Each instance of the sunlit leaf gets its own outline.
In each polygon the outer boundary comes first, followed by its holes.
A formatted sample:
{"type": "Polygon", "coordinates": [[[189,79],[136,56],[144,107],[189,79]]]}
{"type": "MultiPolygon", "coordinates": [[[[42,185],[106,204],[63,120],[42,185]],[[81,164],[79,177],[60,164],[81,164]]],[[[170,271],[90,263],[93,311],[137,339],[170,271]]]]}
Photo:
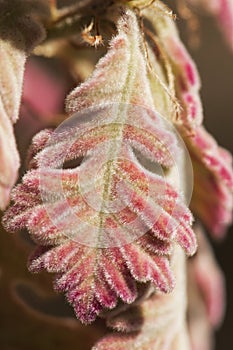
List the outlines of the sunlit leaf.
{"type": "Polygon", "coordinates": [[[60,291],[65,291],[68,299],[73,305],[78,318],[85,323],[90,323],[105,309],[115,308],[119,298],[125,303],[132,303],[138,296],[138,283],[152,282],[157,290],[163,292],[170,292],[175,284],[170,265],[170,256],[177,243],[190,255],[194,253],[196,248],[196,238],[191,228],[192,216],[175,189],[169,184],[165,177],[145,169],[135,155],[136,151],[152,162],[168,169],[174,165],[174,158],[178,148],[175,135],[165,127],[164,122],[154,110],[141,45],[137,21],[132,11],[127,10],[117,23],[119,34],[112,40],[110,49],[107,54],[99,63],[90,79],[72,92],[67,100],[67,108],[70,113],[85,113],[71,118],[71,126],[60,133],[54,135],[49,132],[44,131],[36,136],[30,153],[34,158],[31,163],[33,169],[24,176],[22,183],[13,190],[12,199],[15,203],[4,216],[4,223],[8,230],[14,231],[26,227],[37,244],[48,247],[45,252],[38,251],[31,260],[30,269],[35,272],[43,269],[60,274],[55,282],[55,287],[60,291]],[[64,162],[73,160],[84,156],[80,166],[76,166],[72,169],[61,169],[64,162]],[[93,112],[92,118],[88,118],[87,108],[93,112]],[[78,124],[73,123],[76,117],[81,119],[78,124]]]}

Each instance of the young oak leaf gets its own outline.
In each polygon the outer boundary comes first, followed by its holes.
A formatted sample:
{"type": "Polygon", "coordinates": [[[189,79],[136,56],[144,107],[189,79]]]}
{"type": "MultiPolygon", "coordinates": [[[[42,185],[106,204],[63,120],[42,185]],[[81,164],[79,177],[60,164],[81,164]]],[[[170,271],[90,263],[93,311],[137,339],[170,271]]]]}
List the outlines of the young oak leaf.
{"type": "Polygon", "coordinates": [[[152,161],[166,167],[170,167],[174,164],[171,148],[176,149],[176,140],[172,133],[166,129],[164,124],[153,110],[153,106],[140,45],[137,21],[132,11],[126,10],[117,24],[119,33],[112,41],[110,50],[97,66],[93,76],[74,91],[68,99],[68,110],[74,112],[83,112],[78,115],[79,124],[75,124],[77,116],[71,120],[70,127],[57,134],[49,136],[50,132],[43,132],[37,135],[31,150],[34,159],[31,164],[34,169],[24,176],[22,183],[13,190],[12,199],[15,203],[4,216],[3,223],[8,230],[15,231],[24,227],[28,229],[37,244],[48,247],[45,252],[33,257],[29,267],[34,272],[42,269],[59,274],[55,282],[55,288],[66,293],[67,298],[73,305],[78,318],[85,323],[91,323],[104,308],[114,308],[119,297],[124,303],[132,303],[137,297],[138,283],[152,282],[159,291],[166,292],[171,291],[174,282],[169,263],[171,252],[176,243],[180,244],[187,254],[194,254],[196,247],[196,238],[191,228],[192,217],[188,209],[182,202],[181,198],[164,177],[148,171],[140,164],[133,151],[133,147],[152,161]],[[79,166],[72,169],[61,169],[64,162],[76,159],[78,157],[85,157],[79,166]],[[121,78],[115,84],[117,66],[121,73],[121,78]],[[130,104],[138,102],[148,109],[130,104]],[[93,115],[90,119],[90,109],[93,115]]]}
{"type": "MultiPolygon", "coordinates": [[[[49,216],[51,209],[41,203],[39,183],[42,175],[41,170],[33,170],[23,178],[23,183],[15,188],[12,193],[12,199],[17,203],[10,208],[5,216],[4,222],[9,230],[16,230],[26,226],[37,243],[47,246],[55,246],[39,257],[33,259],[30,269],[36,271],[44,268],[51,272],[61,273],[55,284],[57,289],[65,291],[68,299],[73,305],[80,320],[84,322],[91,322],[102,309],[115,307],[118,296],[125,302],[130,303],[135,300],[137,294],[135,280],[139,282],[152,281],[158,289],[166,292],[172,288],[173,280],[169,266],[169,255],[171,251],[172,237],[170,231],[166,231],[166,225],[169,217],[178,233],[173,238],[181,243],[186,249],[188,253],[192,253],[194,242],[190,241],[191,232],[187,224],[182,221],[181,214],[186,222],[190,215],[183,205],[174,202],[178,196],[172,188],[166,184],[167,189],[164,198],[158,198],[158,205],[161,204],[162,213],[153,227],[142,237],[132,243],[117,247],[105,249],[85,246],[77,242],[74,235],[89,234],[90,225],[85,228],[86,222],[90,221],[96,213],[91,213],[82,197],[77,193],[78,171],[70,170],[45,171],[47,190],[55,200],[50,204],[58,217],[56,225],[52,222],[49,216]],[[73,222],[66,212],[67,206],[62,199],[63,195],[75,212],[76,216],[73,222]],[[57,175],[62,180],[63,194],[58,193],[57,183],[52,181],[57,175]],[[180,207],[176,219],[169,216],[175,205],[180,207]],[[77,219],[79,215],[84,222],[82,227],[77,225],[77,219]]],[[[131,210],[129,206],[118,213],[117,222],[114,222],[114,215],[105,214],[105,230],[115,224],[116,228],[114,231],[122,243],[128,233],[125,229],[127,225],[127,220],[134,223],[133,227],[135,231],[140,230],[146,230],[144,218],[135,222],[137,212],[142,204],[135,201],[131,210]]],[[[142,187],[145,187],[136,165],[132,169],[132,173],[128,172],[128,177],[137,178],[142,187]]],[[[148,209],[146,220],[153,219],[148,209]]],[[[159,183],[154,183],[160,187],[163,180],[159,179],[159,183]]]]}

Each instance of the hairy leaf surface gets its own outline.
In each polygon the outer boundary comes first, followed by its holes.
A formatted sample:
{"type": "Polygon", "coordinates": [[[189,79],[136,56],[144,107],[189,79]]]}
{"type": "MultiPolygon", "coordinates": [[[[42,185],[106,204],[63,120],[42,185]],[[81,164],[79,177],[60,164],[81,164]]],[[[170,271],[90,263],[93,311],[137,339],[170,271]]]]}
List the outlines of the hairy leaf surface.
{"type": "MultiPolygon", "coordinates": [[[[153,12],[150,8],[145,10],[145,15],[151,22],[155,32],[155,39],[158,47],[158,51],[162,53],[160,59],[160,64],[172,72],[167,72],[173,82],[175,91],[175,95],[180,103],[182,108],[179,112],[179,116],[176,122],[188,130],[195,128],[200,125],[203,119],[202,107],[199,94],[200,84],[200,79],[195,64],[181,40],[173,19],[171,15],[167,15],[163,12],[156,11],[156,6],[153,12]]],[[[164,6],[164,10],[166,13],[166,7],[164,6]]],[[[164,94],[168,93],[164,89],[164,94]]],[[[169,83],[167,87],[169,90],[169,83]]]]}
{"type": "Polygon", "coordinates": [[[59,273],[54,286],[60,291],[65,291],[68,299],[74,307],[78,318],[85,323],[92,322],[104,308],[114,308],[119,297],[124,303],[132,303],[137,297],[138,283],[152,282],[158,291],[167,292],[172,290],[174,281],[170,267],[170,255],[176,243],[180,244],[187,254],[194,254],[196,247],[196,238],[191,228],[192,216],[175,189],[170,185],[165,177],[145,169],[136,156],[135,150],[143,156],[161,167],[168,169],[173,166],[177,149],[176,138],[165,126],[163,121],[154,110],[141,47],[141,42],[136,18],[131,11],[127,9],[122,15],[117,24],[119,34],[112,40],[109,52],[99,63],[90,79],[72,92],[67,101],[67,108],[69,112],[82,114],[72,117],[70,126],[55,136],[46,130],[36,136],[30,153],[34,158],[31,163],[33,169],[24,176],[22,184],[18,185],[12,193],[12,198],[15,203],[5,215],[4,223],[8,230],[15,230],[27,227],[33,238],[38,244],[45,247],[36,252],[30,264],[30,270],[37,271],[44,268],[51,272],[59,273]],[[79,158],[83,159],[80,165],[70,169],[62,168],[63,163],[79,158]],[[93,111],[93,117],[89,117],[89,111],[93,111]],[[79,118],[78,125],[72,122],[79,118]]]}
{"type": "Polygon", "coordinates": [[[108,321],[108,325],[121,332],[107,335],[94,346],[92,350],[146,350],[151,349],[155,350],[168,349],[188,349],[188,340],[187,331],[185,325],[186,300],[184,291],[185,287],[184,274],[182,263],[184,258],[183,253],[177,248],[174,253],[172,265],[175,272],[177,284],[173,292],[169,295],[155,294],[148,299],[143,301],[126,311],[114,316],[108,321]]]}
{"type": "Polygon", "coordinates": [[[208,14],[214,17],[216,20],[219,26],[225,37],[226,41],[231,49],[232,51],[233,49],[233,4],[232,0],[214,0],[210,1],[206,0],[186,0],[188,4],[198,9],[202,9],[208,14]]]}

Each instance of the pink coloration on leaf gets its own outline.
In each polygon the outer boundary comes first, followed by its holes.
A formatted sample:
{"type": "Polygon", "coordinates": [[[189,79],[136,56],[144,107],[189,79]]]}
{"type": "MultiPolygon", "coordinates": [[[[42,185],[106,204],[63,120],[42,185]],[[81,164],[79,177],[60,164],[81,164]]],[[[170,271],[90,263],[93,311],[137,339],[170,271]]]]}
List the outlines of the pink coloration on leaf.
{"type": "Polygon", "coordinates": [[[37,163],[35,159],[36,154],[41,151],[42,151],[44,147],[45,147],[53,133],[53,130],[51,129],[45,129],[40,132],[33,137],[31,144],[28,151],[28,160],[29,164],[28,165],[29,169],[38,167],[37,166],[37,163]]]}
{"type": "MultiPolygon", "coordinates": [[[[202,108],[199,94],[200,84],[198,74],[195,66],[185,48],[181,42],[176,29],[172,20],[169,16],[158,16],[155,22],[151,18],[152,14],[147,13],[153,23],[162,46],[167,56],[171,62],[175,81],[175,88],[177,97],[183,109],[180,113],[181,117],[178,119],[179,129],[186,143],[192,159],[194,171],[194,177],[195,183],[191,208],[194,212],[203,222],[214,235],[219,237],[223,235],[227,227],[232,221],[232,209],[233,205],[232,200],[233,176],[231,156],[228,152],[218,146],[212,137],[200,126],[202,119],[202,108]]],[[[216,12],[216,2],[212,1],[207,3],[216,12]]]]}
{"type": "Polygon", "coordinates": [[[179,114],[178,123],[188,130],[195,128],[202,123],[203,117],[202,105],[199,94],[200,84],[200,78],[196,66],[180,38],[176,27],[173,20],[170,16],[162,16],[157,15],[156,21],[152,20],[164,52],[171,64],[175,87],[177,97],[181,105],[182,109],[179,114]]]}
{"type": "Polygon", "coordinates": [[[196,238],[191,228],[192,216],[175,189],[160,175],[148,171],[140,163],[133,152],[133,148],[151,161],[167,168],[173,167],[174,161],[173,151],[177,149],[175,136],[166,128],[163,122],[154,111],[142,53],[140,46],[136,16],[128,9],[119,21],[118,26],[119,34],[112,41],[111,48],[105,57],[99,63],[90,79],[72,92],[68,99],[67,107],[70,112],[83,112],[71,119],[71,124],[60,133],[54,134],[44,131],[37,135],[33,142],[30,155],[35,157],[30,164],[33,169],[24,176],[22,183],[12,191],[12,200],[15,202],[5,215],[3,221],[6,228],[12,232],[26,227],[37,244],[48,247],[47,251],[32,259],[30,266],[31,271],[38,271],[42,269],[60,274],[55,283],[56,289],[65,292],[79,319],[85,323],[90,323],[105,309],[114,308],[119,298],[125,303],[132,303],[138,296],[138,283],[152,282],[158,291],[167,292],[172,290],[174,281],[170,265],[170,255],[177,242],[189,256],[196,251],[196,238]],[[79,157],[84,158],[80,165],[70,169],[60,169],[66,163],[79,157]],[[138,101],[146,108],[133,105],[138,101]],[[117,68],[122,72],[119,80],[117,68]],[[81,121],[77,124],[73,123],[79,117],[81,121]],[[89,117],[85,124],[84,117],[89,117]]]}
{"type": "Polygon", "coordinates": [[[203,161],[204,165],[214,173],[218,178],[222,180],[225,185],[231,189],[233,189],[233,179],[232,162],[232,158],[229,152],[218,146],[216,142],[212,136],[202,127],[201,127],[196,130],[195,137],[191,138],[191,142],[196,149],[199,154],[199,156],[203,161]]]}
{"type": "Polygon", "coordinates": [[[146,350],[151,349],[155,350],[168,349],[180,350],[181,349],[188,349],[188,338],[185,325],[186,299],[184,291],[186,287],[185,286],[184,274],[183,267],[184,257],[181,250],[176,248],[172,260],[172,267],[175,272],[177,284],[172,293],[168,295],[162,295],[158,293],[154,293],[149,299],[143,300],[137,304],[137,302],[127,310],[113,316],[108,319],[108,325],[118,331],[118,333],[107,335],[94,346],[92,350],[146,350]]]}
{"type": "Polygon", "coordinates": [[[186,49],[178,37],[170,37],[166,42],[166,48],[174,66],[175,72],[176,86],[178,98],[179,98],[184,109],[181,113],[181,121],[183,125],[189,128],[201,124],[203,118],[201,100],[200,102],[199,91],[200,87],[199,76],[197,72],[196,68],[193,62],[186,49]]]}
{"type": "MultiPolygon", "coordinates": [[[[77,193],[77,200],[74,196],[77,183],[78,171],[69,170],[46,172],[46,180],[48,184],[50,193],[58,197],[58,201],[50,204],[55,207],[58,219],[60,214],[62,221],[60,230],[52,223],[45,205],[41,204],[39,189],[39,180],[42,175],[41,170],[34,170],[24,177],[23,184],[17,186],[12,193],[12,199],[17,203],[9,209],[4,218],[4,222],[8,229],[13,231],[27,227],[35,241],[44,245],[57,245],[31,263],[31,269],[36,270],[44,268],[51,272],[63,273],[63,276],[56,283],[57,288],[66,292],[68,300],[72,303],[80,320],[84,322],[92,322],[102,309],[114,307],[118,296],[125,302],[130,303],[137,297],[135,281],[142,282],[152,281],[158,289],[167,292],[173,287],[173,281],[169,265],[169,249],[164,248],[172,243],[165,226],[160,226],[159,222],[168,215],[164,210],[171,210],[169,199],[176,202],[172,205],[179,206],[183,213],[179,212],[187,219],[189,216],[189,223],[179,224],[180,217],[176,217],[174,222],[180,242],[189,253],[193,253],[195,246],[195,241],[187,244],[187,233],[193,239],[191,231],[188,227],[191,217],[183,205],[176,203],[177,195],[168,184],[164,198],[159,200],[163,208],[164,214],[161,213],[158,223],[146,234],[147,238],[143,237],[132,243],[124,245],[120,248],[102,249],[87,247],[81,245],[69,238],[69,231],[73,235],[82,228],[77,227],[76,221],[64,220],[64,208],[66,208],[59,199],[58,187],[53,187],[53,179],[58,175],[62,180],[63,190],[67,192],[66,199],[80,217],[87,221],[90,216],[90,208],[85,208],[85,202],[81,203],[81,198],[77,193]],[[100,284],[98,288],[99,279],[106,284],[106,289],[102,290],[100,284]]],[[[124,209],[118,219],[124,214],[124,219],[131,219],[137,209],[133,207],[124,209]]],[[[106,225],[109,220],[114,221],[114,215],[106,214],[105,219],[106,225]]],[[[144,227],[143,217],[137,224],[139,229],[144,227]]],[[[119,235],[126,234],[123,227],[119,227],[119,235]]],[[[138,181],[142,180],[137,174],[138,181]]]]}
{"type": "Polygon", "coordinates": [[[118,24],[119,33],[110,43],[110,48],[105,56],[98,63],[95,70],[90,78],[74,90],[67,98],[67,110],[70,114],[75,113],[87,107],[115,103],[130,103],[140,105],[153,110],[153,103],[146,71],[146,66],[140,46],[140,33],[136,19],[125,17],[118,24]],[[124,23],[128,20],[127,27],[124,23]],[[121,74],[119,78],[119,71],[121,74]]]}
{"type": "Polygon", "coordinates": [[[232,198],[233,178],[232,163],[230,154],[226,151],[218,146],[213,138],[199,125],[202,120],[202,109],[199,94],[200,84],[198,74],[196,68],[179,38],[175,26],[170,18],[163,19],[157,24],[155,24],[164,47],[172,63],[176,82],[176,92],[182,106],[181,117],[182,120],[178,120],[181,133],[187,145],[192,158],[195,178],[194,191],[191,207],[196,215],[200,217],[203,222],[214,235],[219,236],[224,234],[226,226],[232,222],[232,198]],[[188,128],[194,135],[189,135],[188,128]]]}
{"type": "Polygon", "coordinates": [[[194,176],[194,191],[191,206],[194,212],[202,221],[206,226],[215,236],[220,237],[225,233],[226,228],[232,221],[232,213],[233,201],[232,197],[233,181],[232,159],[230,154],[225,150],[217,145],[216,141],[211,137],[203,127],[196,129],[196,133],[193,137],[185,139],[193,162],[194,176]]]}

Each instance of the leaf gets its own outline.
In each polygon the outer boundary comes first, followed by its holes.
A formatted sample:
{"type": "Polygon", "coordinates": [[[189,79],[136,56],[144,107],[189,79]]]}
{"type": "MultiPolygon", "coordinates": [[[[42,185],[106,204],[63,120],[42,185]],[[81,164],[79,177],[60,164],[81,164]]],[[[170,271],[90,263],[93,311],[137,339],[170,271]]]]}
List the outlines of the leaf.
{"type": "Polygon", "coordinates": [[[213,335],[214,329],[218,328],[223,319],[225,308],[225,288],[224,277],[222,272],[216,261],[211,248],[205,237],[205,233],[200,225],[196,225],[195,228],[198,238],[199,248],[198,252],[193,259],[189,260],[188,267],[188,324],[190,336],[190,341],[193,349],[198,349],[209,350],[213,348],[213,335]]]}
{"type": "Polygon", "coordinates": [[[37,135],[31,149],[31,155],[35,155],[31,163],[33,169],[24,176],[22,183],[13,190],[12,199],[15,203],[5,215],[3,221],[8,230],[14,231],[26,227],[37,244],[48,247],[46,251],[35,253],[30,264],[30,270],[37,271],[43,269],[60,274],[55,282],[55,288],[66,293],[68,299],[73,305],[78,318],[85,323],[90,323],[105,309],[113,309],[120,298],[125,303],[131,303],[138,297],[138,283],[152,282],[158,291],[169,292],[173,287],[174,281],[169,264],[171,253],[176,243],[180,244],[187,254],[194,254],[196,247],[196,239],[191,228],[192,216],[180,197],[165,178],[144,168],[139,162],[134,152],[140,152],[142,156],[157,164],[169,168],[174,164],[174,154],[177,150],[176,138],[165,126],[162,120],[154,111],[140,41],[138,26],[135,15],[129,9],[122,13],[117,25],[119,33],[112,41],[109,52],[99,63],[91,78],[73,91],[67,100],[67,108],[70,113],[81,113],[71,118],[69,126],[50,136],[50,132],[45,131],[37,135]],[[63,164],[79,157],[84,158],[80,165],[70,169],[62,169],[63,164]]]}
{"type": "MultiPolygon", "coordinates": [[[[57,289],[67,291],[68,300],[73,303],[79,318],[84,322],[91,322],[103,307],[110,308],[115,307],[118,295],[124,302],[131,303],[136,297],[136,286],[134,280],[141,282],[152,281],[159,290],[167,292],[172,288],[173,282],[168,262],[168,257],[170,253],[170,242],[169,238],[170,230],[166,231],[163,221],[168,215],[164,213],[154,227],[143,237],[134,242],[118,248],[100,249],[83,246],[69,238],[71,231],[74,238],[76,233],[80,235],[80,227],[77,227],[77,221],[72,222],[69,217],[64,219],[64,204],[60,201],[54,202],[56,215],[61,215],[62,229],[53,225],[46,209],[39,198],[39,186],[38,175],[41,176],[41,171],[34,170],[24,177],[23,184],[16,187],[12,194],[12,198],[17,204],[11,208],[5,216],[4,222],[10,231],[27,227],[36,241],[41,244],[50,246],[55,244],[56,246],[31,263],[31,269],[36,270],[44,268],[51,272],[65,273],[56,283],[57,289]],[[94,293],[89,292],[92,288],[94,293]],[[102,284],[98,285],[100,280],[102,284]]],[[[65,196],[69,203],[79,210],[81,206],[79,197],[73,198],[72,191],[77,183],[76,173],[71,170],[61,171],[46,173],[46,178],[51,194],[56,195],[57,187],[53,188],[52,179],[57,175],[63,178],[64,186],[71,193],[71,197],[65,196]]],[[[186,248],[188,253],[193,252],[195,242],[189,243],[189,237],[191,233],[186,224],[182,223],[175,238],[186,248]],[[186,240],[188,238],[188,246],[186,240]]],[[[161,205],[169,214],[169,197],[177,196],[168,185],[167,199],[160,200],[161,205]]],[[[121,220],[130,219],[135,214],[129,208],[122,215],[121,220]]],[[[82,219],[87,220],[91,213],[84,211],[90,208],[84,208],[82,219]]],[[[191,215],[180,205],[184,216],[191,215]]],[[[138,228],[143,227],[143,221],[138,221],[138,228]]],[[[106,216],[106,221],[112,219],[111,215],[106,216]]],[[[177,217],[174,224],[175,226],[181,218],[177,217]]],[[[125,234],[124,229],[120,235],[125,234]]]]}
{"type": "Polygon", "coordinates": [[[94,350],[146,350],[151,349],[155,350],[168,349],[188,349],[188,338],[185,323],[186,306],[184,273],[182,264],[184,261],[183,253],[178,249],[176,249],[173,256],[172,263],[173,270],[175,271],[177,284],[172,293],[168,295],[164,295],[155,293],[148,299],[141,302],[137,305],[130,308],[128,310],[113,317],[108,320],[108,325],[121,332],[107,335],[92,348],[94,350]],[[127,333],[129,334],[122,334],[122,332],[127,333]]]}
{"type": "MultiPolygon", "coordinates": [[[[200,83],[198,74],[195,65],[180,40],[174,23],[171,17],[165,13],[165,9],[161,12],[157,11],[157,15],[155,15],[155,7],[144,10],[143,15],[147,17],[153,25],[155,32],[154,40],[161,55],[153,61],[158,65],[167,66],[166,60],[169,60],[172,70],[166,73],[172,75],[175,85],[175,93],[183,109],[179,114],[178,120],[172,119],[173,123],[177,124],[179,131],[185,142],[190,153],[193,165],[194,175],[194,188],[191,206],[193,211],[216,237],[220,237],[224,235],[226,228],[232,221],[232,182],[233,176],[231,156],[227,151],[217,145],[215,140],[207,133],[201,125],[202,119],[202,108],[199,95],[200,83]]],[[[161,95],[166,99],[167,92],[163,89],[157,89],[154,93],[154,101],[158,100],[162,100],[161,95]]],[[[207,6],[214,6],[214,2],[205,2],[207,6]]],[[[166,117],[172,116],[172,114],[166,113],[166,117]]],[[[166,84],[169,89],[169,78],[166,84]]]]}
{"type": "Polygon", "coordinates": [[[218,145],[214,139],[203,127],[198,127],[194,136],[184,138],[192,159],[194,172],[194,189],[191,207],[193,211],[202,221],[206,226],[216,237],[220,237],[224,235],[226,228],[232,221],[232,216],[233,198],[232,194],[233,186],[233,180],[232,157],[226,150],[218,146],[218,145]]]}
{"type": "Polygon", "coordinates": [[[189,264],[189,269],[193,270],[189,275],[194,277],[196,284],[199,289],[205,304],[206,311],[208,320],[213,328],[217,328],[222,322],[224,316],[225,308],[225,284],[223,272],[222,272],[220,267],[216,261],[214,254],[210,245],[205,236],[205,233],[201,226],[196,226],[195,231],[197,234],[200,248],[198,252],[189,264]]]}
{"type": "Polygon", "coordinates": [[[17,0],[9,1],[1,0],[0,5],[1,18],[0,25],[0,54],[1,58],[0,65],[0,69],[1,73],[0,78],[0,209],[5,209],[9,201],[9,193],[17,178],[19,163],[19,157],[14,137],[12,124],[16,122],[18,116],[21,98],[25,62],[26,60],[26,51],[30,50],[42,37],[43,27],[37,20],[36,22],[33,15],[38,10],[36,17],[39,16],[40,11],[45,11],[46,6],[30,0],[22,1],[17,0]]]}
{"type": "Polygon", "coordinates": [[[18,114],[21,96],[23,75],[24,67],[26,56],[24,52],[21,52],[12,47],[10,43],[0,40],[0,53],[1,57],[0,66],[1,73],[0,78],[0,208],[4,209],[9,201],[9,193],[16,180],[19,166],[19,158],[15,142],[13,131],[12,123],[16,121],[18,114]]]}
{"type": "MultiPolygon", "coordinates": [[[[189,131],[195,128],[202,123],[203,117],[202,106],[199,94],[200,84],[200,78],[196,66],[184,45],[181,41],[178,31],[175,25],[173,17],[167,13],[167,8],[161,3],[162,11],[157,11],[156,6],[146,9],[143,13],[150,21],[155,31],[155,36],[156,44],[161,57],[159,57],[160,64],[168,70],[168,80],[172,79],[175,91],[175,96],[180,103],[182,108],[179,112],[178,119],[174,121],[189,131]]],[[[168,81],[167,86],[168,90],[170,91],[168,81]]],[[[165,96],[167,92],[164,89],[165,96]]]]}

